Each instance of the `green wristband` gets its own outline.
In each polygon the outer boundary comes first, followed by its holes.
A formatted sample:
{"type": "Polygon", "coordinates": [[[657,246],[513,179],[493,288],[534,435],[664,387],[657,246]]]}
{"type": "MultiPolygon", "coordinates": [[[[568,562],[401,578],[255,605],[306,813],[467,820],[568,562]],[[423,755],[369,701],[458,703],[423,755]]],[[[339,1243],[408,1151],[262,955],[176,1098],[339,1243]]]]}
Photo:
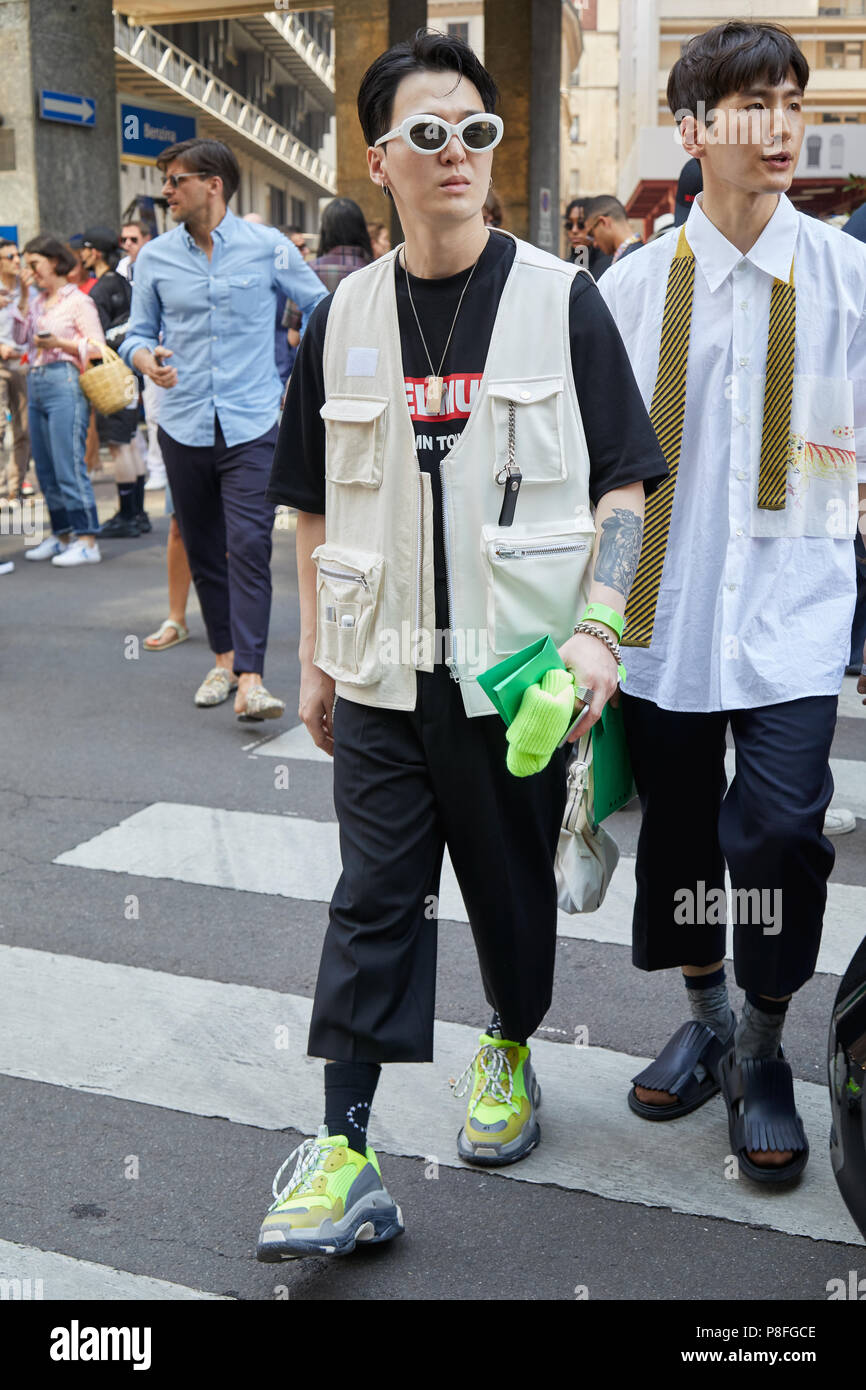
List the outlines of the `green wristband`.
{"type": "Polygon", "coordinates": [[[610,607],[597,603],[591,603],[587,607],[580,621],[594,620],[600,621],[612,629],[616,633],[618,640],[622,638],[624,622],[623,617],[610,607]]]}

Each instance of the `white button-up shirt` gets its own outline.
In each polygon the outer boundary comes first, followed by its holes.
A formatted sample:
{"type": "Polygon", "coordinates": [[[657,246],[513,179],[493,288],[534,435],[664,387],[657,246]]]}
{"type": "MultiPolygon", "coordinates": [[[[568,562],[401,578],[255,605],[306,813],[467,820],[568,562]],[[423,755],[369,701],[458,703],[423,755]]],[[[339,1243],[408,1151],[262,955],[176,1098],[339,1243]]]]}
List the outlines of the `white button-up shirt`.
{"type": "MultiPolygon", "coordinates": [[[[866,246],[797,211],[784,194],[762,234],[745,256],[709,221],[696,198],[685,228],[696,261],[682,446],[669,537],[650,648],[626,650],[627,691],[673,711],[694,712],[757,707],[809,696],[838,694],[849,652],[856,583],[852,542],[857,520],[856,478],[866,481],[866,246]],[[796,293],[795,387],[791,429],[796,456],[789,463],[786,506],[783,512],[760,511],[756,506],[770,299],[773,277],[788,280],[793,256],[796,293]]],[[[648,411],[656,381],[667,278],[680,233],[675,230],[622,260],[602,277],[598,288],[616,320],[648,411]]]]}

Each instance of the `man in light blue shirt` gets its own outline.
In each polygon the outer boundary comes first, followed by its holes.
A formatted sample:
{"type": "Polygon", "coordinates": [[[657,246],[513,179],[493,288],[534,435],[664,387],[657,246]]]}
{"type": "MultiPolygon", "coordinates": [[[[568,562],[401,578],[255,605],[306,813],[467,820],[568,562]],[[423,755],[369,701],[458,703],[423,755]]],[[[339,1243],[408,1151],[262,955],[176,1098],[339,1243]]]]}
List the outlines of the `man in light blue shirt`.
{"type": "Polygon", "coordinates": [[[298,303],[305,319],[327,291],[292,244],[275,229],[242,222],[226,208],[239,183],[238,163],[230,149],[219,141],[195,138],[164,150],[157,161],[166,178],[162,189],[177,227],[143,247],[137,259],[130,324],[121,352],[125,361],[166,390],[161,406],[159,437],[177,517],[216,663],[194,697],[198,706],[221,704],[236,689],[235,712],[243,719],[277,718],[284,712],[284,703],[269,694],[262,682],[271,600],[270,558],[273,510],[264,500],[277,429],[281,384],[274,360],[273,327],[278,288],[298,303]]]}

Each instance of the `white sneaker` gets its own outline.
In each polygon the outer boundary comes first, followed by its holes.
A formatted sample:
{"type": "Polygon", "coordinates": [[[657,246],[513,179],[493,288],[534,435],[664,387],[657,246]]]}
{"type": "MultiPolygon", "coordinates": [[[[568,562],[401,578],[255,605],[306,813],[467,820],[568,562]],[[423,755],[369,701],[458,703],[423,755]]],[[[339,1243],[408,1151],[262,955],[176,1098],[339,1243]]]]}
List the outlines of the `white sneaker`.
{"type": "Polygon", "coordinates": [[[81,539],[77,539],[64,549],[61,553],[54,556],[50,562],[54,565],[67,567],[91,563],[101,562],[101,554],[96,543],[89,546],[81,539]]]}
{"type": "Polygon", "coordinates": [[[144,487],[145,492],[160,490],[166,488],[167,478],[165,471],[151,470],[144,487]]]}
{"type": "Polygon", "coordinates": [[[831,805],[825,814],[823,833],[827,836],[838,836],[856,830],[856,820],[854,814],[848,809],[831,805]]]}
{"type": "Polygon", "coordinates": [[[64,548],[58,538],[52,534],[47,537],[39,544],[25,551],[25,559],[35,561],[41,561],[57,556],[64,548]]]}
{"type": "Polygon", "coordinates": [[[14,562],[10,561],[5,562],[0,562],[0,575],[6,574],[14,571],[14,562]]]}

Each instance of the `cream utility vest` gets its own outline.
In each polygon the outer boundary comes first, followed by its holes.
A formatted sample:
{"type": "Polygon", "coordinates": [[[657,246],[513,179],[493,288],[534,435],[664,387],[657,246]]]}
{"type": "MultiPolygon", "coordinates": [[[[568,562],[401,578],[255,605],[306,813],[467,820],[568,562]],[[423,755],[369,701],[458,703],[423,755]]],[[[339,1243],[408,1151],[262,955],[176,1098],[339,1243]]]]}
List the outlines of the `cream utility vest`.
{"type": "MultiPolygon", "coordinates": [[[[586,601],[595,528],[589,498],[589,457],[572,374],[569,328],[569,291],[577,268],[515,238],[517,252],[498,307],[483,376],[463,433],[440,465],[451,637],[444,654],[470,716],[496,713],[476,681],[481,672],[548,632],[559,646],[569,637],[586,601]],[[511,423],[515,460],[523,478],[512,526],[499,526],[511,423]]],[[[377,707],[410,710],[416,706],[416,670],[431,671],[437,654],[434,611],[433,506],[430,479],[419,467],[405,389],[393,264],[400,247],[341,281],[329,311],[324,348],[326,455],[326,541],[313,552],[317,570],[317,633],[314,663],[335,679],[337,696],[377,707]]]]}

